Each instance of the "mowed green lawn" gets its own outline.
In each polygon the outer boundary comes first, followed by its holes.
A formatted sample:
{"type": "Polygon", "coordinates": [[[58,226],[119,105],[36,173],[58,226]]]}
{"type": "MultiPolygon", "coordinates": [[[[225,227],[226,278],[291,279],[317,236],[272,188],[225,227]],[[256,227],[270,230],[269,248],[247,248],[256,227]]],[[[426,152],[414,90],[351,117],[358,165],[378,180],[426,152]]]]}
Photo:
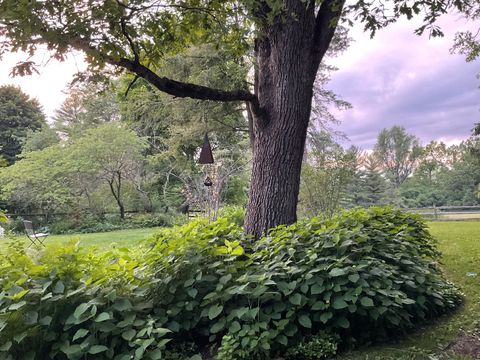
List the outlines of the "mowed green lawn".
{"type": "MultiPolygon", "coordinates": [[[[70,241],[71,239],[80,240],[82,246],[96,246],[100,248],[107,248],[114,245],[128,247],[134,246],[141,241],[147,238],[160,229],[161,228],[144,228],[140,229],[131,229],[100,233],[78,234],[56,235],[51,235],[45,239],[45,243],[48,244],[62,243],[70,241]]],[[[27,245],[31,244],[25,235],[19,235],[14,237],[14,241],[22,242],[27,245]]],[[[5,238],[0,238],[0,249],[5,246],[9,240],[5,238]]]]}
{"type": "Polygon", "coordinates": [[[429,222],[430,231],[438,241],[438,247],[443,254],[442,264],[448,279],[461,288],[465,295],[465,304],[453,314],[423,328],[415,330],[408,336],[396,342],[376,347],[370,347],[341,356],[342,360],[397,360],[416,359],[422,360],[449,359],[472,359],[454,353],[450,350],[453,342],[461,335],[480,329],[480,221],[452,221],[448,222],[429,222]],[[476,273],[476,276],[468,276],[467,273],[476,273]]]}

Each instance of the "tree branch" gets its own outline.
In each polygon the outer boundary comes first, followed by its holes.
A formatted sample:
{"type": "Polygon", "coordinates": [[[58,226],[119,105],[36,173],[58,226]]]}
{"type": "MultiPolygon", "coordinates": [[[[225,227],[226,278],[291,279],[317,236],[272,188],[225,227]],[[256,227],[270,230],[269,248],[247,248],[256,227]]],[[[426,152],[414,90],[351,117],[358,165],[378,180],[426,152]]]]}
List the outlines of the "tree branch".
{"type": "Polygon", "coordinates": [[[138,53],[137,48],[134,43],[126,28],[126,18],[124,17],[122,17],[120,21],[121,25],[121,30],[123,34],[127,40],[134,55],[134,60],[137,64],[138,63],[140,62],[138,53]]]}
{"type": "Polygon", "coordinates": [[[139,77],[137,74],[134,78],[129,84],[125,92],[124,96],[127,97],[131,89],[136,82],[139,78],[139,77]]]}
{"type": "Polygon", "coordinates": [[[209,100],[226,102],[235,101],[256,101],[256,96],[245,90],[227,91],[189,83],[185,83],[169,79],[165,77],[160,77],[148,68],[134,61],[123,58],[119,60],[111,59],[105,59],[111,64],[119,66],[129,71],[146,80],[156,87],[157,89],[173,96],[182,98],[187,97],[203,100],[209,100]]]}
{"type": "Polygon", "coordinates": [[[160,76],[139,62],[125,58],[117,58],[100,52],[86,40],[81,38],[77,38],[69,43],[74,48],[96,57],[100,58],[108,64],[120,67],[129,71],[137,76],[146,80],[159,90],[175,97],[183,98],[187,97],[195,99],[225,102],[240,101],[245,101],[251,104],[251,108],[255,115],[264,115],[264,111],[260,105],[257,96],[246,90],[239,90],[227,91],[189,83],[181,82],[160,76]]]}
{"type": "Polygon", "coordinates": [[[322,3],[318,11],[315,22],[314,35],[313,52],[315,56],[314,59],[318,59],[318,63],[319,63],[328,49],[336,29],[336,24],[340,18],[346,0],[324,0],[322,3]]]}

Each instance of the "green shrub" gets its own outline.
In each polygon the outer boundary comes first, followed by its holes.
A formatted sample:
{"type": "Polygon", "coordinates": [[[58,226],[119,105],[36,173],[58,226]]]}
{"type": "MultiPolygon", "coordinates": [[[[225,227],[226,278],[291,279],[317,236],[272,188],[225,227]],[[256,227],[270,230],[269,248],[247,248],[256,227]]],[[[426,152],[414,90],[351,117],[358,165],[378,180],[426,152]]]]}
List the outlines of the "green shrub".
{"type": "Polygon", "coordinates": [[[322,334],[319,336],[314,336],[306,340],[301,342],[288,350],[285,356],[285,360],[320,360],[333,358],[337,354],[338,340],[336,337],[330,335],[322,334]]]}
{"type": "Polygon", "coordinates": [[[46,353],[53,359],[141,359],[161,359],[175,354],[182,344],[194,342],[202,352],[219,347],[217,359],[264,359],[284,353],[290,348],[308,358],[316,348],[324,352],[333,351],[332,341],[315,335],[325,333],[340,337],[344,344],[358,344],[406,331],[417,323],[450,311],[462,300],[459,292],[444,279],[438,265],[439,254],[433,241],[420,217],[388,208],[352,209],[324,222],[317,219],[288,226],[280,226],[255,243],[244,237],[241,227],[224,218],[214,223],[198,220],[179,227],[163,229],[142,247],[135,250],[120,249],[102,253],[80,250],[75,246],[49,248],[44,252],[29,255],[23,250],[13,247],[0,257],[0,345],[0,353],[12,359],[43,359],[46,353]]]}
{"type": "Polygon", "coordinates": [[[68,218],[56,221],[48,227],[50,233],[54,234],[77,233],[107,232],[111,231],[136,228],[157,227],[171,226],[175,224],[184,223],[185,221],[184,217],[170,213],[139,213],[137,214],[127,215],[126,219],[122,221],[118,215],[113,215],[109,214],[101,217],[91,214],[87,214],[79,218],[68,218]]]}
{"type": "Polygon", "coordinates": [[[219,216],[219,217],[226,218],[231,222],[239,226],[244,226],[245,209],[244,207],[236,206],[228,206],[220,209],[219,216]]]}

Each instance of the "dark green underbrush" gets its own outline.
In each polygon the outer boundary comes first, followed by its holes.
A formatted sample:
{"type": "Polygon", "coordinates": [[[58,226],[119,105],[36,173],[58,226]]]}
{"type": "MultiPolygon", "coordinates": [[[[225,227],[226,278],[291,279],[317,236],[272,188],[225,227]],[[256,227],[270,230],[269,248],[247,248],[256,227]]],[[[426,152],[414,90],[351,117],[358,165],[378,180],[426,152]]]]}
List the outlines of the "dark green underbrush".
{"type": "Polygon", "coordinates": [[[82,250],[74,244],[30,253],[13,245],[0,258],[0,359],[207,359],[266,359],[281,355],[293,359],[323,359],[342,349],[404,333],[419,323],[451,311],[461,302],[461,295],[456,288],[445,280],[438,266],[439,253],[423,222],[416,216],[388,208],[372,208],[368,210],[352,210],[325,221],[316,220],[278,227],[256,243],[245,237],[240,227],[224,217],[211,225],[202,220],[163,230],[143,245],[134,249],[118,249],[103,253],[93,250],[82,250]]]}
{"type": "MultiPolygon", "coordinates": [[[[107,232],[127,229],[131,229],[155,227],[166,227],[181,224],[188,220],[188,216],[171,213],[137,213],[133,214],[127,214],[123,221],[117,214],[113,215],[102,215],[84,214],[76,216],[68,216],[51,219],[46,226],[46,220],[41,218],[37,219],[33,219],[37,231],[47,232],[51,234],[67,234],[90,233],[107,232]]],[[[22,217],[17,217],[6,225],[7,230],[16,233],[23,234],[25,230],[22,217]]]]}

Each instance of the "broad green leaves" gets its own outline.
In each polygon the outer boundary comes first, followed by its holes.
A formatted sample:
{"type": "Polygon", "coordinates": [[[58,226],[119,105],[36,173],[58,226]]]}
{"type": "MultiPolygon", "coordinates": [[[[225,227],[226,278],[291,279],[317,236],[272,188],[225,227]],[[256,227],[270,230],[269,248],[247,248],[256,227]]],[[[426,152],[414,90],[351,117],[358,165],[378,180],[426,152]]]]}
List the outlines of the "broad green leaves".
{"type": "Polygon", "coordinates": [[[160,359],[164,352],[181,345],[186,337],[208,339],[208,343],[220,345],[219,353],[240,352],[247,358],[259,352],[263,354],[286,351],[286,347],[306,338],[315,330],[335,334],[351,331],[361,326],[364,339],[374,339],[378,332],[385,333],[412,326],[411,318],[417,321],[446,312],[458,304],[460,297],[455,288],[445,281],[438,270],[430,264],[438,258],[434,244],[423,223],[415,216],[387,208],[374,208],[367,210],[352,210],[327,221],[314,219],[309,222],[273,229],[270,234],[253,245],[244,239],[241,229],[223,219],[213,223],[198,221],[179,227],[163,230],[147,243],[149,251],[130,252],[125,249],[102,254],[80,253],[76,247],[55,250],[56,257],[48,252],[35,263],[22,251],[0,256],[0,286],[4,293],[0,299],[0,314],[20,315],[0,318],[0,354],[12,351],[22,354],[27,338],[41,336],[44,343],[42,348],[28,349],[34,351],[58,349],[71,360],[87,354],[111,357],[113,353],[120,359],[160,359]],[[130,263],[136,264],[136,273],[121,270],[130,263]],[[26,270],[18,271],[18,261],[10,262],[10,258],[20,259],[26,270]],[[240,256],[233,251],[239,247],[245,250],[240,256]],[[344,251],[346,242],[350,252],[344,251]]]}
{"type": "Polygon", "coordinates": [[[216,305],[211,306],[208,312],[208,316],[210,320],[212,320],[216,318],[216,317],[220,315],[223,309],[223,306],[219,304],[214,304],[216,305]]]}

